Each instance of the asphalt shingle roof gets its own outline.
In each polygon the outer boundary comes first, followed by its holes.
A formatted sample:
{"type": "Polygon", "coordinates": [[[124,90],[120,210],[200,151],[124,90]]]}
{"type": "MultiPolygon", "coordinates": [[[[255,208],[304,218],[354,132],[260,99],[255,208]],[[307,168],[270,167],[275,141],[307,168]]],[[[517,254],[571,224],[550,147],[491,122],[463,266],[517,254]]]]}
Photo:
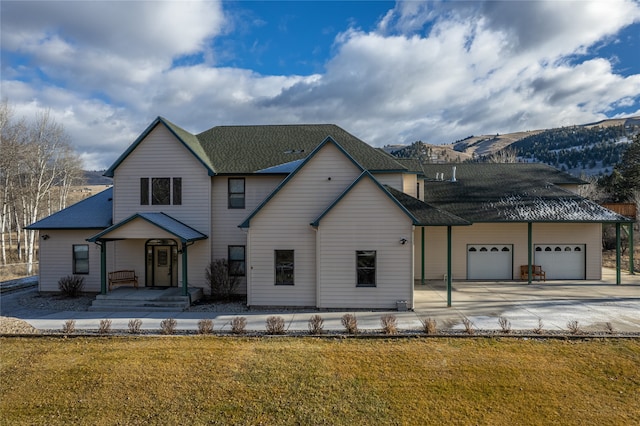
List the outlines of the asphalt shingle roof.
{"type": "Polygon", "coordinates": [[[30,229],[39,230],[42,229],[103,229],[112,225],[112,188],[108,188],[101,192],[83,200],[36,222],[25,228],[30,229]]]}
{"type": "Polygon", "coordinates": [[[563,184],[583,184],[582,180],[543,164],[522,163],[504,164],[470,163],[471,164],[439,165],[424,165],[425,175],[434,179],[437,173],[444,173],[444,180],[425,180],[425,201],[449,212],[472,222],[628,222],[629,220],[584,198],[559,186],[563,184]],[[451,182],[452,166],[456,166],[456,182],[451,182]]]}
{"type": "Polygon", "coordinates": [[[126,224],[136,219],[142,219],[170,233],[178,238],[183,242],[189,242],[208,238],[206,235],[168,215],[162,212],[149,212],[147,213],[137,213],[131,216],[95,235],[88,239],[88,241],[96,241],[104,238],[108,239],[108,234],[126,224]]]}
{"type": "Polygon", "coordinates": [[[449,225],[453,226],[466,225],[470,225],[470,222],[455,215],[424,202],[389,186],[384,185],[384,187],[406,210],[410,212],[416,220],[416,225],[425,226],[444,226],[449,225]]]}

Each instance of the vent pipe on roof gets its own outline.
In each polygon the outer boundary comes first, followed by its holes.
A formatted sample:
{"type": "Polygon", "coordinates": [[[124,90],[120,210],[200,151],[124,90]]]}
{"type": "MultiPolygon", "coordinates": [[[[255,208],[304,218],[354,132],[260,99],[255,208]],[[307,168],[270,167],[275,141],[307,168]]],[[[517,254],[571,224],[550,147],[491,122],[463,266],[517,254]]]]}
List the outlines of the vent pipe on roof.
{"type": "Polygon", "coordinates": [[[453,166],[452,169],[452,173],[451,182],[455,182],[457,181],[456,178],[456,166],[453,166]]]}

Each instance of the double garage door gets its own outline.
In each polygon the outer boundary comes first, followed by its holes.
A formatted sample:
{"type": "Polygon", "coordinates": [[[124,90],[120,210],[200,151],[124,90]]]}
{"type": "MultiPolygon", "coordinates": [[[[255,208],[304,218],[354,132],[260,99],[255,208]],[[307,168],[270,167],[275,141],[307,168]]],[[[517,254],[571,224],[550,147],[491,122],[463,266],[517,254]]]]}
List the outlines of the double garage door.
{"type": "MultiPolygon", "coordinates": [[[[541,265],[546,274],[546,280],[552,280],[585,279],[586,273],[586,248],[584,244],[542,244],[534,246],[534,264],[541,265]]],[[[505,244],[476,244],[467,246],[467,280],[513,280],[513,245],[505,244]]]]}
{"type": "Polygon", "coordinates": [[[534,264],[540,265],[545,272],[547,280],[561,280],[576,279],[583,280],[586,276],[586,248],[584,244],[543,244],[539,245],[534,245],[534,264]]]}

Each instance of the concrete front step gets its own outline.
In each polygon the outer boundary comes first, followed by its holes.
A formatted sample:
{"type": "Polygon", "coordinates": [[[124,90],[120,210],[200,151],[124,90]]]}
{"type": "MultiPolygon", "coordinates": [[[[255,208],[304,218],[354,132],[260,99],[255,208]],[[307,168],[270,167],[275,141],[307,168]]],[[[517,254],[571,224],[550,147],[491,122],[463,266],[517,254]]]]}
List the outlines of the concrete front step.
{"type": "Polygon", "coordinates": [[[182,289],[173,287],[165,289],[135,288],[119,288],[110,292],[105,295],[98,295],[88,310],[104,312],[131,311],[154,312],[161,311],[168,312],[183,311],[189,308],[190,304],[204,296],[201,288],[189,288],[189,292],[190,296],[182,296],[182,289]]]}

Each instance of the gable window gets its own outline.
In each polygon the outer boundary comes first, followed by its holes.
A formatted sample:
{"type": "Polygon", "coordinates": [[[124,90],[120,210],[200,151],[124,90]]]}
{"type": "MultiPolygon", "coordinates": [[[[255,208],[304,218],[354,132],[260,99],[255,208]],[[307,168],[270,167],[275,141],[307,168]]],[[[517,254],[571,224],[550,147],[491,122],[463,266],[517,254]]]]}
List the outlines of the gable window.
{"type": "Polygon", "coordinates": [[[234,276],[245,276],[246,272],[246,254],[245,246],[228,246],[228,257],[229,275],[234,276]]]}
{"type": "Polygon", "coordinates": [[[376,287],[376,251],[356,251],[356,262],[357,282],[357,286],[362,287],[376,287]]]}
{"type": "Polygon", "coordinates": [[[155,177],[153,178],[144,177],[140,179],[140,205],[172,205],[182,205],[182,182],[181,178],[159,178],[155,177]]]}
{"type": "Polygon", "coordinates": [[[89,246],[85,244],[79,245],[73,245],[73,274],[89,274],[89,246]]]}
{"type": "Polygon", "coordinates": [[[228,209],[245,209],[245,178],[228,178],[228,209]]]}
{"type": "Polygon", "coordinates": [[[275,285],[294,285],[294,250],[275,250],[275,285]]]}

